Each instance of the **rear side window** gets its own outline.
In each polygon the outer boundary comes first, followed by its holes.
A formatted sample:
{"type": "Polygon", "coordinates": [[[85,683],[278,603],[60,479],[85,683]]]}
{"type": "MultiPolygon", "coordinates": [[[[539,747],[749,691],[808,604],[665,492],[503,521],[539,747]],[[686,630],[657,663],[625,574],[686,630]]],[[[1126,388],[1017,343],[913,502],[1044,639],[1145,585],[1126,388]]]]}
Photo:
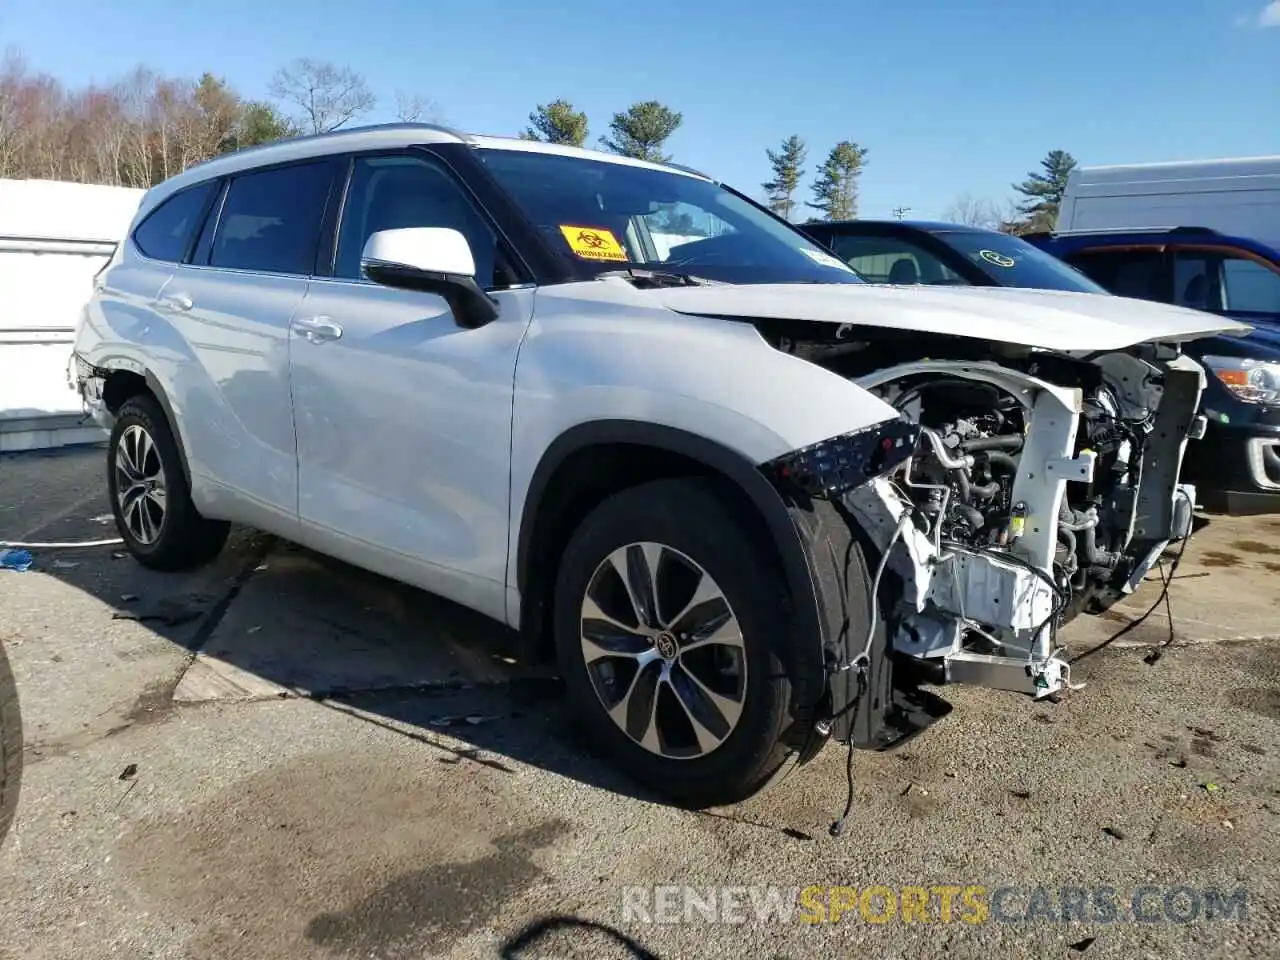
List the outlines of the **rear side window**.
{"type": "Polygon", "coordinates": [[[324,210],[331,184],[333,166],[327,159],[316,162],[239,175],[230,182],[210,256],[210,266],[276,273],[309,275],[313,269],[324,210]]]}
{"type": "Polygon", "coordinates": [[[1157,250],[1101,250],[1084,252],[1068,256],[1067,261],[1115,295],[1132,298],[1166,302],[1170,301],[1169,279],[1162,253],[1157,250]]]}
{"type": "Polygon", "coordinates": [[[163,202],[147,216],[135,231],[133,237],[135,245],[146,257],[167,262],[182,262],[192,238],[202,219],[208,203],[217,188],[216,181],[209,181],[181,191],[163,202]]]}

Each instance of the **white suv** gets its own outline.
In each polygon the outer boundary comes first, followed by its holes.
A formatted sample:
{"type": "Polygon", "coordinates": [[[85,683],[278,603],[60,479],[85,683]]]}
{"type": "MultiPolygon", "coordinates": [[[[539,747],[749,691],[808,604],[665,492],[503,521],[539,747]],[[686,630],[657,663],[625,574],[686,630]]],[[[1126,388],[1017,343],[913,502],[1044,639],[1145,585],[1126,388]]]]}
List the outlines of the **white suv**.
{"type": "Polygon", "coordinates": [[[200,564],[221,549],[230,521],[259,528],[466,605],[520,631],[525,657],[555,655],[572,702],[607,756],[644,782],[691,806],[739,801],[831,740],[880,749],[921,729],[948,708],[920,685],[961,681],[1048,697],[1069,681],[1054,635],[1067,618],[1104,609],[1140,581],[1168,542],[1188,534],[1193,494],[1177,482],[1204,377],[1175,342],[1244,326],[1207,314],[1124,298],[1005,289],[908,289],[873,285],[752,200],[695,171],[532,142],[465,135],[430,125],[393,125],[304,138],[227,155],[189,170],[147,192],[127,238],[99,277],[77,334],[73,375],[89,409],[111,429],[107,476],[120,533],[139,562],[164,570],[200,564]]]}

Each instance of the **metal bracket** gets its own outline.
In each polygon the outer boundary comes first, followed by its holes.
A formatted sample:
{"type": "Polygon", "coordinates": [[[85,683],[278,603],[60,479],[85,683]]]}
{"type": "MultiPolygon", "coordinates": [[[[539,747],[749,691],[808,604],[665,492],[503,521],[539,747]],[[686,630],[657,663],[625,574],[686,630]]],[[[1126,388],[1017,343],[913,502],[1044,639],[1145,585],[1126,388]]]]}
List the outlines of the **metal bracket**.
{"type": "Polygon", "coordinates": [[[1046,461],[1045,466],[1046,473],[1050,476],[1073,482],[1089,483],[1093,481],[1097,456],[1094,450],[1082,450],[1076,458],[1059,458],[1046,461]]]}

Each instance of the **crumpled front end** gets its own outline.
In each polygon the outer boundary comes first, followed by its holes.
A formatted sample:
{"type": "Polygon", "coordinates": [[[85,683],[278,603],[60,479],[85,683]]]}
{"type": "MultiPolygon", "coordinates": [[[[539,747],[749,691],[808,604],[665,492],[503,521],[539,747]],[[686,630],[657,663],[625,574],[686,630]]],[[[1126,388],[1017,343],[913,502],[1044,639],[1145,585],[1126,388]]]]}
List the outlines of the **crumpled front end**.
{"type": "Polygon", "coordinates": [[[1178,481],[1185,445],[1204,429],[1196,410],[1204,382],[1203,370],[1188,357],[1147,353],[1116,352],[1053,368],[1021,370],[991,361],[936,360],[899,364],[854,379],[899,409],[903,418],[788,454],[762,466],[783,496],[807,552],[822,620],[828,702],[824,714],[834,738],[873,748],[890,747],[945,714],[950,708],[920,685],[968,683],[1045,698],[1072,686],[1069,661],[1058,643],[1058,629],[1080,613],[1099,613],[1138,586],[1170,543],[1189,536],[1195,492],[1178,481]]]}

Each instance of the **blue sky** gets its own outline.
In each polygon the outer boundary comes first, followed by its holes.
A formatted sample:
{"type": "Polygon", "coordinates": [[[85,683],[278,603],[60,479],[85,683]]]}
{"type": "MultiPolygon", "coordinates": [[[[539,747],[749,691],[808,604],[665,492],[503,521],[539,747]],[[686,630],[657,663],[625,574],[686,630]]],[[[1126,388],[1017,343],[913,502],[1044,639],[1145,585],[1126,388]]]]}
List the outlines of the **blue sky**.
{"type": "Polygon", "coordinates": [[[1,0],[0,48],[18,48],[32,65],[74,84],[108,80],[141,63],[176,76],[212,70],[249,96],[263,96],[275,67],[303,55],[351,66],[364,74],[382,101],[372,120],[390,119],[397,90],[419,93],[438,103],[448,123],[484,133],[518,133],[535,104],[564,96],[589,114],[591,146],[615,112],[641,99],[657,99],[684,113],[684,124],[668,144],[677,161],[698,167],[756,195],[769,172],[764,150],[794,132],[808,140],[810,169],[840,139],[853,139],[870,150],[862,182],[861,216],[886,216],[902,205],[914,216],[940,216],[961,193],[999,202],[1050,149],[1067,149],[1084,165],[1280,153],[1280,0],[1028,0],[1022,4],[989,0],[789,0],[652,0],[634,5],[587,0],[565,3],[508,0],[220,0],[188,0],[185,7],[158,0],[1,0]]]}

